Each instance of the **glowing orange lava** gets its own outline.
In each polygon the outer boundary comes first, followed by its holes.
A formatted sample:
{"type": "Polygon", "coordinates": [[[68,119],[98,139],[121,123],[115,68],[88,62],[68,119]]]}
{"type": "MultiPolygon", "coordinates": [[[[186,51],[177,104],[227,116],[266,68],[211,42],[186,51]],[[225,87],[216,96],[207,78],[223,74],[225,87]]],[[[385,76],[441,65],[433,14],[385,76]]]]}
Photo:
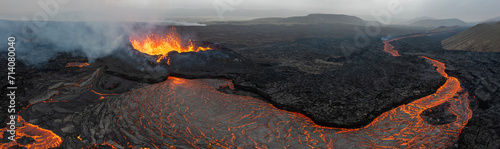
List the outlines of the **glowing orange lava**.
{"type": "Polygon", "coordinates": [[[433,66],[437,67],[437,71],[444,77],[448,78],[448,76],[446,72],[445,73],[445,68],[446,68],[444,63],[438,61],[427,57],[425,56],[420,56],[429,60],[433,63],[433,66]]]}
{"type": "Polygon", "coordinates": [[[190,39],[188,42],[187,47],[183,46],[182,41],[179,34],[174,31],[164,34],[154,34],[143,37],[135,36],[130,37],[130,41],[134,49],[138,50],[140,52],[150,55],[154,55],[159,56],[156,62],[159,62],[167,57],[169,52],[176,51],[179,53],[188,52],[196,52],[210,50],[212,49],[209,47],[196,47],[190,39]]]}
{"type": "MultiPolygon", "coordinates": [[[[0,148],[4,148],[4,149],[15,146],[24,147],[28,148],[29,149],[43,149],[59,147],[62,142],[62,139],[57,135],[52,132],[52,131],[41,128],[35,125],[33,125],[27,122],[20,116],[18,116],[17,121],[18,124],[22,124],[24,126],[20,127],[16,127],[16,133],[15,140],[19,139],[23,137],[30,137],[34,139],[35,141],[36,142],[24,145],[18,143],[14,141],[6,143],[0,144],[0,148]]],[[[2,128],[4,129],[0,129],[0,134],[7,133],[7,128],[2,128]]]]}
{"type": "Polygon", "coordinates": [[[394,50],[394,46],[393,46],[390,44],[388,43],[392,41],[393,40],[389,40],[387,41],[383,41],[384,45],[384,50],[382,51],[389,53],[394,56],[401,56],[398,52],[397,50],[394,50]]]}
{"type": "Polygon", "coordinates": [[[75,62],[69,62],[71,63],[67,63],[65,67],[83,67],[91,65],[89,63],[75,62]]]}

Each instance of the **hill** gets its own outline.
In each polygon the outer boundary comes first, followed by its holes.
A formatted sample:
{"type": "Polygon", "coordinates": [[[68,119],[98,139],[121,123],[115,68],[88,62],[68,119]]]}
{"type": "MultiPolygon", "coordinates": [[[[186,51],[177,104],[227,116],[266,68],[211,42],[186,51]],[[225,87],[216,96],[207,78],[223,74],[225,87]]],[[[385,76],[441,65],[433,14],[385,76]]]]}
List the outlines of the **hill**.
{"type": "Polygon", "coordinates": [[[442,41],[443,48],[449,50],[462,50],[466,51],[487,52],[500,52],[500,22],[494,24],[480,24],[473,27],[463,32],[442,41]]]}

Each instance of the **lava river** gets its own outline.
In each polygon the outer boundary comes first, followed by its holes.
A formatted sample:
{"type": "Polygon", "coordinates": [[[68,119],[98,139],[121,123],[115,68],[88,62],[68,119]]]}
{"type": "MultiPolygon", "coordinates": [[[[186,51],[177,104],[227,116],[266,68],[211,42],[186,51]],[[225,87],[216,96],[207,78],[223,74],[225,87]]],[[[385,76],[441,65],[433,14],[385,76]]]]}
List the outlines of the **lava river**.
{"type": "MultiPolygon", "coordinates": [[[[169,147],[192,148],[318,148],[443,148],[451,146],[456,142],[461,131],[472,115],[469,105],[468,94],[460,87],[460,83],[456,78],[448,76],[444,71],[445,67],[444,63],[422,56],[432,63],[443,76],[447,77],[446,83],[433,94],[398,107],[384,113],[367,126],[357,129],[347,129],[318,126],[309,118],[301,114],[277,109],[273,105],[252,97],[227,94],[216,90],[220,87],[234,89],[231,80],[214,79],[192,80],[170,77],[164,82],[148,86],[119,95],[95,106],[96,111],[88,114],[89,118],[102,118],[96,124],[83,122],[83,130],[100,129],[90,135],[83,135],[78,139],[89,140],[113,140],[102,143],[116,148],[129,147],[143,147],[156,148],[169,147]],[[456,116],[456,120],[450,123],[439,125],[428,124],[420,114],[425,110],[449,102],[449,111],[456,116]]],[[[385,48],[393,47],[387,41],[385,48]]]]}

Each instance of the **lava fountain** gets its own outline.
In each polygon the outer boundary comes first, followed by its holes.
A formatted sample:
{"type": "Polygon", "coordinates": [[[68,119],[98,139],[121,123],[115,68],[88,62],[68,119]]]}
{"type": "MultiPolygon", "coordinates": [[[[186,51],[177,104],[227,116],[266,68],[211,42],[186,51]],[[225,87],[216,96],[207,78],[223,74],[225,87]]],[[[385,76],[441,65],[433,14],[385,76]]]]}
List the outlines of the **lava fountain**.
{"type": "Polygon", "coordinates": [[[169,33],[161,34],[153,34],[145,36],[132,36],[129,38],[132,45],[134,49],[138,50],[139,52],[151,55],[159,56],[156,61],[159,62],[167,57],[169,52],[176,51],[179,53],[188,52],[196,52],[210,50],[212,49],[209,47],[199,47],[195,46],[193,42],[190,39],[187,43],[187,46],[183,46],[185,45],[179,34],[173,29],[169,33]]]}

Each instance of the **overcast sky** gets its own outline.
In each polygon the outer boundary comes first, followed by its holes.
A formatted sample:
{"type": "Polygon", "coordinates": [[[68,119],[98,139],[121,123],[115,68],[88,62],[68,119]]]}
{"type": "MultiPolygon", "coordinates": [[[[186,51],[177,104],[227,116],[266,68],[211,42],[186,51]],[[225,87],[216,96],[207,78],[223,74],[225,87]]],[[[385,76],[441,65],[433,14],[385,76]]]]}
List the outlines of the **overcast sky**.
{"type": "MultiPolygon", "coordinates": [[[[120,20],[131,20],[139,18],[153,19],[164,17],[175,17],[176,14],[167,14],[166,11],[178,8],[206,9],[213,10],[214,13],[222,9],[227,10],[222,14],[226,16],[231,16],[232,10],[241,10],[250,9],[261,10],[280,9],[305,11],[313,13],[326,13],[356,15],[362,15],[366,16],[371,15],[372,12],[386,9],[390,1],[400,2],[402,10],[399,14],[393,14],[393,18],[402,18],[411,19],[417,17],[427,16],[435,18],[457,18],[467,21],[481,21],[500,16],[500,0],[60,0],[69,2],[65,3],[59,3],[60,11],[49,19],[73,19],[112,18],[120,20]]],[[[7,2],[0,4],[0,18],[9,19],[19,19],[24,16],[30,19],[38,12],[43,12],[43,8],[37,2],[43,2],[58,1],[56,0],[2,0],[7,2]]]]}

